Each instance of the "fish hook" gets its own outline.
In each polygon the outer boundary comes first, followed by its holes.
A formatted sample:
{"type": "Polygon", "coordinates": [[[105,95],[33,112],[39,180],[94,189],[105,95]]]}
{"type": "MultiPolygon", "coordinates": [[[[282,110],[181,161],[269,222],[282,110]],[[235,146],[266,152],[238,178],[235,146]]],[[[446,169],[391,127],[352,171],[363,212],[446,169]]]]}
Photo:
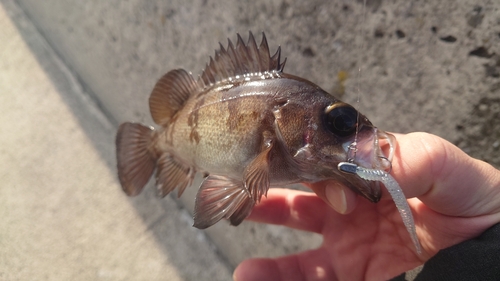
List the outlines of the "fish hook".
{"type": "Polygon", "coordinates": [[[348,149],[347,156],[347,162],[352,163],[354,163],[355,157],[356,159],[356,154],[358,150],[357,147],[357,141],[355,140],[349,145],[347,149],[348,149]]]}

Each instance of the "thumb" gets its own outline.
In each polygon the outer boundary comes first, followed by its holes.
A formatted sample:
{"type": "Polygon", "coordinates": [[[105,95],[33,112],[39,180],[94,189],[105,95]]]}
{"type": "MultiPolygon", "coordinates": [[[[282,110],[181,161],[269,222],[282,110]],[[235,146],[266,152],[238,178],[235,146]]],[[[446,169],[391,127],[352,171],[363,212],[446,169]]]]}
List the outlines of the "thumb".
{"type": "Polygon", "coordinates": [[[472,158],[466,154],[456,146],[437,136],[425,133],[413,133],[405,135],[396,135],[398,144],[392,165],[393,169],[392,173],[401,186],[407,197],[417,197],[428,207],[438,212],[446,215],[467,217],[492,214],[500,214],[500,171],[485,162],[472,158]]]}
{"type": "Polygon", "coordinates": [[[347,214],[353,211],[357,204],[357,195],[351,190],[345,186],[335,181],[323,181],[321,182],[305,184],[310,188],[321,198],[336,211],[341,214],[347,214]]]}

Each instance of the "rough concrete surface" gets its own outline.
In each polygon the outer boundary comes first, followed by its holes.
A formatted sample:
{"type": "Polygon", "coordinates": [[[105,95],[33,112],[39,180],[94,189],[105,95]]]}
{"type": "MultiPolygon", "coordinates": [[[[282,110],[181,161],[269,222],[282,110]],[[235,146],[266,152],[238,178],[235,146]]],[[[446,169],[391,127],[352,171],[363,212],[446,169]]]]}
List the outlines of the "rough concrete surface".
{"type": "MultiPolygon", "coordinates": [[[[289,1],[284,0],[241,2],[204,0],[194,1],[119,1],[1,0],[5,9],[19,5],[64,63],[77,78],[89,99],[76,104],[72,90],[61,94],[69,116],[76,115],[76,127],[82,134],[79,140],[59,137],[57,148],[76,143],[84,155],[95,153],[103,168],[84,172],[76,168],[55,173],[38,144],[27,147],[40,157],[24,163],[37,163],[47,184],[54,183],[52,193],[42,193],[36,198],[44,198],[55,192],[70,192],[71,179],[86,178],[88,182],[82,186],[104,195],[88,197],[81,190],[73,196],[81,201],[80,212],[89,212],[95,202],[110,200],[128,211],[127,215],[120,214],[118,206],[100,210],[95,234],[83,237],[103,244],[114,235],[103,223],[123,229],[115,243],[138,249],[137,238],[153,250],[149,260],[160,260],[162,265],[170,266],[179,272],[179,278],[191,279],[188,274],[211,274],[212,264],[173,255],[169,246],[185,247],[186,256],[199,253],[189,236],[203,237],[198,230],[188,229],[179,236],[176,231],[186,226],[183,207],[192,211],[196,187],[189,188],[178,205],[171,199],[160,200],[153,197],[151,189],[137,198],[127,199],[121,193],[114,177],[113,126],[124,121],[136,121],[153,124],[149,114],[147,99],[154,84],[161,75],[172,69],[182,67],[198,75],[220,41],[225,45],[227,36],[234,41],[238,31],[245,39],[250,29],[255,35],[264,30],[272,51],[281,44],[283,56],[289,57],[284,71],[307,78],[359,108],[377,127],[396,132],[425,131],[436,134],[458,145],[473,156],[500,166],[500,1],[449,0],[439,1],[398,1],[368,0],[364,16],[362,1],[335,0],[289,1]],[[98,122],[93,113],[81,114],[93,101],[98,105],[92,110],[104,112],[98,122]],[[96,130],[101,119],[110,121],[112,125],[96,130]],[[62,185],[56,175],[67,178],[68,184],[62,185]],[[128,233],[130,226],[135,234],[128,233]]],[[[314,247],[321,241],[317,236],[272,226],[264,226],[247,222],[236,228],[220,223],[204,232],[209,235],[204,249],[213,244],[220,256],[230,268],[245,258],[260,256],[276,256],[314,247]]],[[[68,259],[70,273],[89,270],[100,260],[82,251],[81,260],[93,260],[87,264],[68,259]]],[[[65,209],[49,205],[48,200],[31,201],[21,196],[18,201],[26,207],[58,213],[65,209]]],[[[32,52],[37,48],[26,33],[23,20],[14,14],[9,16],[32,52]]],[[[113,257],[99,256],[102,260],[130,269],[131,256],[113,253],[113,257]]],[[[52,223],[70,224],[71,213],[63,219],[52,217],[52,223]]],[[[11,117],[30,124],[26,116],[13,111],[11,117]]],[[[78,152],[68,151],[59,155],[78,160],[78,152]]],[[[35,53],[35,59],[43,66],[45,56],[35,53]]],[[[23,185],[30,186],[35,179],[25,176],[23,185]]],[[[17,140],[10,140],[2,134],[1,141],[18,144],[17,140]]],[[[27,259],[37,264],[36,251],[27,259]]],[[[58,76],[49,75],[48,79],[55,84],[58,76]]],[[[32,245],[49,245],[45,239],[32,245]]],[[[124,276],[143,272],[119,272],[124,276]]],[[[23,225],[29,230],[30,220],[25,220],[23,225]]],[[[9,188],[0,190],[4,201],[5,194],[9,188]]],[[[223,268],[216,256],[213,263],[223,268]]],[[[26,138],[32,138],[32,131],[26,131],[26,138]]],[[[143,269],[145,276],[152,271],[143,269]]],[[[80,221],[82,230],[87,225],[80,221]]],[[[229,279],[228,274],[219,279],[229,279]]]]}
{"type": "Polygon", "coordinates": [[[0,180],[0,280],[230,280],[231,271],[201,232],[192,229],[190,216],[172,199],[167,198],[165,204],[155,199],[148,203],[153,193],[133,201],[127,199],[121,191],[112,167],[114,128],[84,94],[64,67],[15,6],[3,2],[5,6],[0,6],[0,109],[0,180]],[[163,233],[162,239],[158,239],[153,233],[163,233]]]}

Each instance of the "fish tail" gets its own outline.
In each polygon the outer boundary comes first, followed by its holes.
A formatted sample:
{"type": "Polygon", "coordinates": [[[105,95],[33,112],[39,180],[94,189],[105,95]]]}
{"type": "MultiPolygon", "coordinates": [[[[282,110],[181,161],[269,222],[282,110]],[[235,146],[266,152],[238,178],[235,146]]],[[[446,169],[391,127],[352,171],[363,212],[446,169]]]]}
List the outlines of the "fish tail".
{"type": "Polygon", "coordinates": [[[157,159],[158,157],[153,149],[153,141],[156,133],[152,127],[149,127],[136,123],[127,122],[120,125],[116,138],[117,160],[117,164],[119,180],[124,191],[129,196],[134,196],[139,194],[147,183],[155,170],[157,159]]]}

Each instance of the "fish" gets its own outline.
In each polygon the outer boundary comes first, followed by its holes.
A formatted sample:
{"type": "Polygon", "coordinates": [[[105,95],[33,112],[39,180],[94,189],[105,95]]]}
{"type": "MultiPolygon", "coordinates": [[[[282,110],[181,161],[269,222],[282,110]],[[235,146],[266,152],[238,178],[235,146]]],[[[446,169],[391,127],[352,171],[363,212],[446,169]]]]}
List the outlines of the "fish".
{"type": "Polygon", "coordinates": [[[269,188],[297,183],[312,183],[327,180],[337,181],[372,202],[378,202],[381,196],[380,182],[363,179],[354,173],[346,173],[337,168],[340,163],[350,163],[365,168],[383,170],[389,169],[395,146],[394,136],[377,128],[362,114],[352,106],[336,98],[308,80],[284,72],[286,58],[281,61],[281,46],[271,55],[265,33],[259,45],[250,31],[247,42],[237,33],[236,45],[229,38],[226,48],[219,42],[219,48],[209,60],[200,76],[196,80],[191,73],[183,69],[174,69],[162,76],[155,85],[149,98],[150,113],[158,128],[138,123],[126,122],[120,125],[116,137],[116,146],[118,177],[124,192],[130,196],[139,195],[154,173],[158,196],[163,197],[177,189],[179,198],[198,172],[205,176],[195,198],[194,227],[201,229],[209,227],[223,219],[235,226],[239,225],[267,193],[269,188]],[[382,150],[381,141],[389,147],[387,157],[382,150]]]}

